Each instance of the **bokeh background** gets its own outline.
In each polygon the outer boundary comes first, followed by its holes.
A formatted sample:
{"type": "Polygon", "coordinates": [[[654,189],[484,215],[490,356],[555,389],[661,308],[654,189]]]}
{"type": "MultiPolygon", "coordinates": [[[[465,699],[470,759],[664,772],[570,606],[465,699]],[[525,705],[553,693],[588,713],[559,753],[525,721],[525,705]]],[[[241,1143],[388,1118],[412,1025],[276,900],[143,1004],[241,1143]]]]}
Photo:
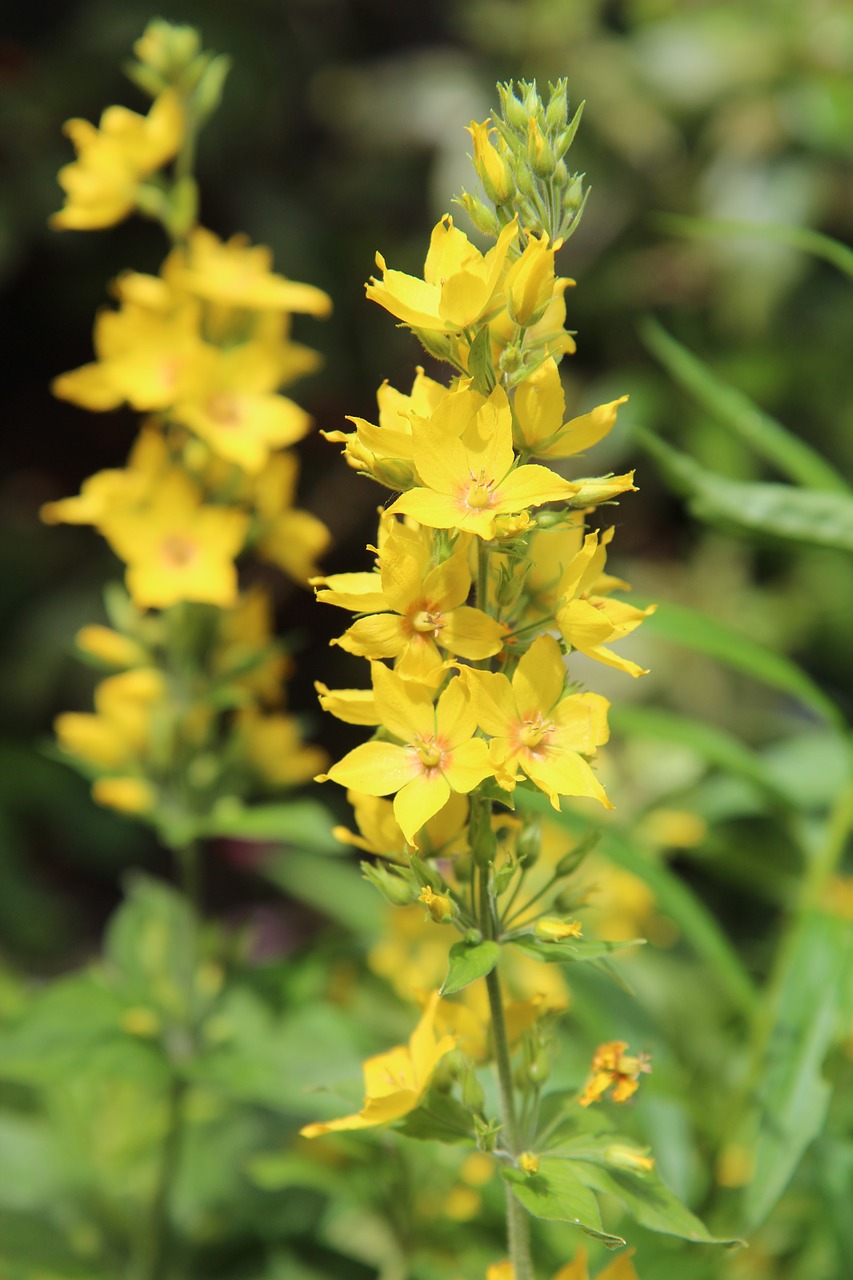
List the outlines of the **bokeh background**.
{"type": "MultiPolygon", "coordinates": [[[[363,298],[377,248],[393,266],[419,274],[430,228],[469,178],[467,122],[488,116],[497,79],[569,77],[571,103],[588,102],[573,153],[592,189],[584,216],[559,265],[578,282],[568,301],[579,352],[563,365],[569,398],[582,409],[628,391],[632,399],[597,457],[599,470],[638,467],[639,492],[620,504],[614,566],[644,597],[695,606],[796,661],[849,716],[853,699],[850,634],[853,567],[843,552],[739,537],[694,521],[632,436],[633,423],[659,435],[721,475],[744,480],[775,478],[747,447],[676,387],[642,341],[637,324],[651,315],[717,372],[849,475],[853,464],[851,283],[828,263],[762,237],[678,235],[662,214],[788,224],[849,241],[853,215],[853,10],[847,0],[453,0],[403,4],[390,0],[246,0],[235,4],[160,3],[158,16],[199,26],[206,46],[234,59],[221,109],[202,135],[198,166],[204,223],[224,236],[240,230],[273,248],[277,270],[325,288],[336,304],[330,322],[297,319],[296,336],[323,351],[326,367],[296,392],[325,430],[341,428],[346,413],[372,418],[381,379],[406,387],[418,354],[413,339],[363,298]]],[[[60,124],[72,114],[95,120],[107,103],[144,104],[119,68],[153,11],[138,0],[5,4],[0,39],[0,265],[5,321],[0,597],[3,611],[0,764],[0,950],[12,970],[45,977],[63,972],[93,953],[129,865],[165,872],[167,859],[143,830],[90,804],[87,785],[49,754],[51,718],[61,709],[86,709],[93,678],[71,655],[77,627],[102,616],[101,591],[117,564],[92,530],[40,525],[39,504],[73,493],[92,471],[123,463],[135,428],[130,414],[91,415],[50,398],[50,378],[90,359],[92,318],[120,269],[155,270],[165,252],[159,229],[138,219],[101,234],[49,232],[46,219],[61,203],[55,172],[71,155],[60,124]]],[[[819,722],[799,705],[729,670],[637,637],[631,655],[654,660],[652,675],[636,683],[617,673],[600,688],[612,698],[682,711],[769,755],[796,731],[811,745],[793,769],[801,785],[829,794],[844,768],[819,722]]],[[[668,863],[712,910],[753,969],[765,962],[799,862],[771,816],[723,808],[724,817],[698,845],[672,836],[668,863]]],[[[337,755],[360,736],[315,712],[313,680],[344,686],[362,678],[357,662],[326,646],[341,620],[283,579],[275,585],[281,626],[293,639],[298,665],[290,704],[305,714],[312,736],[337,755]]],[[[335,537],[328,572],[364,567],[381,491],[350,471],[317,433],[302,443],[301,504],[326,521],[335,537]]],[[[209,905],[226,918],[263,920],[270,954],[283,954],[322,926],[322,916],[253,875],[256,852],[225,842],[211,853],[209,905]]],[[[705,778],[691,751],[632,742],[615,755],[627,805],[641,812],[686,795],[705,778]]]]}

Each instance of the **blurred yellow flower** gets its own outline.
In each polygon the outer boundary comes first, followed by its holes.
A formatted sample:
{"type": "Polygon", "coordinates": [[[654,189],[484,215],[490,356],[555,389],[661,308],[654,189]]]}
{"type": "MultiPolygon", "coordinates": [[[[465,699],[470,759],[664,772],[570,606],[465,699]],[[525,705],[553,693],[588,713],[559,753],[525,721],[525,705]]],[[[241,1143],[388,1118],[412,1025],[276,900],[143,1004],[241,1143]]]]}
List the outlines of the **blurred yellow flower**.
{"type": "Polygon", "coordinates": [[[184,113],[176,92],[170,89],[157,96],[146,117],[120,106],[111,106],[102,113],[99,128],[82,119],[70,119],[63,128],[77,150],[77,159],[60,170],[58,180],[66,195],[65,206],[49,220],[54,229],[88,230],[108,227],[125,219],[135,209],[140,183],[176,156],[184,137],[184,113]]]}
{"type": "Polygon", "coordinates": [[[615,1041],[599,1045],[592,1059],[592,1072],[578,1100],[581,1106],[586,1107],[599,1100],[607,1090],[612,1088],[612,1101],[619,1103],[626,1101],[634,1094],[639,1086],[639,1076],[652,1070],[646,1055],[629,1056],[625,1054],[627,1042],[615,1041]]]}
{"type": "Polygon", "coordinates": [[[420,1103],[428,1088],[436,1068],[441,1059],[455,1047],[455,1038],[450,1035],[436,1036],[434,1026],[439,1000],[438,992],[434,992],[428,999],[421,1018],[408,1043],[367,1060],[363,1065],[365,1092],[364,1106],[360,1112],[331,1121],[309,1124],[300,1131],[303,1136],[311,1138],[335,1131],[360,1129],[390,1123],[413,1111],[420,1103]]]}

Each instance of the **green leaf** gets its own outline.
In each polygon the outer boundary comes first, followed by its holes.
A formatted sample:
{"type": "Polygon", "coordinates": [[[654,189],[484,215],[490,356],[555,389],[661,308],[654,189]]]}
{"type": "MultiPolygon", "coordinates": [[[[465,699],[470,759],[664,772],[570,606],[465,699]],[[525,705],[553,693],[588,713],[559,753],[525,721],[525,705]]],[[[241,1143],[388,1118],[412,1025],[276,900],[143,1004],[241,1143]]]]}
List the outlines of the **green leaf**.
{"type": "Polygon", "coordinates": [[[850,487],[842,476],[816,451],[755,405],[740,391],[724,382],[693,354],[680,344],[655,321],[648,319],[640,325],[640,335],[645,344],[679,386],[687,392],[721,424],[747,443],[759,456],[763,457],[794,482],[815,489],[850,494],[850,487]]]}
{"type": "Polygon", "coordinates": [[[744,1226],[752,1231],[765,1219],[787,1186],[807,1146],[822,1130],[832,1090],[822,1073],[823,1062],[850,1009],[849,983],[853,980],[853,934],[847,921],[815,909],[803,916],[788,950],[775,994],[775,1016],[759,1065],[759,1079],[754,1083],[753,1104],[736,1132],[735,1141],[750,1146],[754,1153],[754,1174],[743,1193],[744,1226]]]}
{"type": "Polygon", "coordinates": [[[566,1162],[583,1185],[601,1194],[611,1195],[620,1201],[632,1218],[641,1225],[651,1230],[700,1243],[734,1246],[744,1242],[733,1238],[718,1238],[712,1235],[698,1217],[682,1204],[662,1181],[655,1169],[638,1173],[616,1168],[606,1168],[598,1163],[577,1159],[566,1158],[566,1162]]]}
{"type": "Polygon", "coordinates": [[[491,350],[491,337],[488,325],[483,325],[479,330],[474,341],[470,347],[468,355],[468,372],[472,379],[472,388],[487,397],[495,387],[495,373],[492,361],[491,350]]]}
{"type": "Polygon", "coordinates": [[[778,784],[760,756],[748,749],[734,736],[716,727],[673,712],[646,706],[632,706],[627,704],[612,707],[609,712],[609,721],[612,729],[620,736],[647,738],[687,747],[707,763],[751,783],[769,796],[775,803],[788,806],[790,802],[786,792],[778,784]]]}
{"type": "Polygon", "coordinates": [[[604,956],[625,948],[631,948],[644,945],[645,939],[606,941],[594,939],[572,938],[555,941],[544,941],[537,938],[532,934],[525,934],[507,940],[526,954],[536,959],[552,963],[566,963],[597,960],[604,956]]]}
{"type": "Polygon", "coordinates": [[[446,1143],[473,1142],[473,1125],[470,1111],[449,1095],[433,1088],[426,1096],[420,1106],[406,1116],[395,1128],[410,1137],[422,1140],[433,1140],[446,1143]]]}
{"type": "Polygon", "coordinates": [[[210,837],[225,837],[286,843],[297,848],[323,853],[342,852],[342,847],[332,833],[333,821],[329,812],[323,805],[308,799],[295,800],[287,803],[244,806],[235,798],[219,801],[203,825],[203,834],[210,837]]]}
{"type": "Polygon", "coordinates": [[[607,1247],[617,1248],[626,1244],[625,1240],[604,1230],[596,1197],[580,1180],[567,1162],[550,1159],[540,1161],[539,1171],[532,1175],[513,1168],[502,1169],[502,1175],[511,1187],[514,1195],[533,1217],[542,1219],[569,1222],[577,1226],[586,1233],[602,1241],[607,1247]]]}
{"type": "Polygon", "coordinates": [[[670,642],[710,656],[805,704],[822,717],[843,730],[846,726],[842,713],[802,669],[781,653],[743,635],[716,618],[685,606],[666,601],[661,603],[656,613],[645,620],[643,629],[670,642]]]}
{"type": "Polygon", "coordinates": [[[195,941],[196,925],[192,909],[182,894],[170,886],[145,876],[135,874],[127,879],[127,897],[109,923],[105,940],[105,958],[115,972],[116,989],[127,999],[156,1007],[178,1022],[185,1022],[189,1015],[189,1005],[195,989],[194,972],[197,963],[195,941]]]}
{"type": "Polygon", "coordinates": [[[635,433],[640,442],[658,462],[671,487],[687,499],[689,509],[695,517],[740,533],[755,534],[816,546],[853,551],[853,494],[820,490],[802,490],[789,485],[764,483],[746,483],[725,478],[707,470],[698,463],[651,433],[637,426],[635,433]]]}
{"type": "Polygon", "coordinates": [[[751,1014],[757,1002],[755,987],[738,954],[718,925],[714,917],[665,863],[654,860],[623,831],[611,824],[592,824],[589,819],[571,811],[556,813],[543,795],[519,795],[519,807],[545,816],[577,837],[587,834],[592,825],[602,830],[601,854],[645,882],[653,892],[660,910],[675,921],[686,940],[707,963],[710,971],[725,989],[734,1005],[746,1014],[751,1014]]]}
{"type": "Polygon", "coordinates": [[[658,225],[676,234],[700,237],[724,237],[728,239],[741,236],[779,243],[829,262],[843,273],[853,278],[853,250],[833,238],[809,228],[776,223],[754,222],[729,219],[709,219],[670,214],[662,214],[657,217],[658,225]]]}
{"type": "Polygon", "coordinates": [[[493,970],[500,956],[500,946],[496,941],[486,940],[471,944],[461,940],[450,947],[448,972],[440,992],[443,997],[455,994],[477,979],[484,977],[493,970]]]}

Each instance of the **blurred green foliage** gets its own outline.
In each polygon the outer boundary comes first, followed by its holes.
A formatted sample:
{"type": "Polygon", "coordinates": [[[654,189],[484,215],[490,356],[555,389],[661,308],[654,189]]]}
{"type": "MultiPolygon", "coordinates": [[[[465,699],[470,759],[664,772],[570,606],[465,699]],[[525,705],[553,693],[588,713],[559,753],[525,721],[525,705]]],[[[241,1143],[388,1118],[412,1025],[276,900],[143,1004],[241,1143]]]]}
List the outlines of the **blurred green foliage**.
{"type": "MultiPolygon", "coordinates": [[[[496,78],[569,76],[573,101],[588,100],[575,149],[593,192],[561,267],[579,281],[569,303],[580,346],[568,369],[567,394],[579,410],[628,390],[632,397],[603,462],[617,471],[639,462],[640,492],[618,508],[622,565],[646,598],[670,602],[640,631],[631,653],[653,673],[636,684],[614,674],[613,792],[620,806],[602,846],[605,858],[647,884],[671,930],[624,965],[635,996],[577,965],[558,1074],[575,1087],[585,1071],[585,1045],[619,1035],[653,1052],[655,1070],[629,1120],[638,1139],[653,1146],[663,1178],[719,1232],[748,1234],[750,1250],[727,1255],[635,1233],[640,1280],[845,1280],[853,1252],[849,1206],[853,1172],[849,828],[850,602],[851,282],[834,264],[797,247],[795,235],[714,233],[660,215],[787,226],[848,242],[853,211],[853,13],[848,3],[498,0],[404,6],[385,0],[248,0],[236,9],[188,0],[177,14],[235,60],[222,111],[202,141],[199,166],[206,222],[221,233],[240,228],[273,247],[278,268],[329,291],[337,314],[324,333],[326,370],[309,384],[306,401],[322,427],[338,428],[345,412],[370,416],[379,378],[410,363],[411,340],[369,312],[361,291],[377,247],[404,269],[418,270],[428,229],[462,183],[469,118],[486,118],[496,78]],[[653,815],[672,810],[701,818],[706,834],[688,846],[648,835],[653,815]]],[[[69,157],[59,126],[71,114],[95,119],[108,101],[139,105],[116,70],[152,12],[139,3],[86,2],[11,10],[0,52],[0,264],[9,319],[0,593],[5,612],[0,836],[0,1257],[9,1280],[156,1274],[268,1280],[475,1277],[502,1254],[500,1191],[490,1183],[473,1218],[446,1212],[460,1179],[457,1153],[373,1136],[339,1140],[327,1154],[292,1146],[293,1130],[320,1108],[305,1086],[356,1088],[361,1058],[409,1034],[410,1012],[364,962],[387,917],[348,859],[327,854],[309,813],[284,851],[271,814],[260,845],[237,841],[225,815],[210,847],[202,967],[187,972],[185,907],[160,881],[135,875],[123,900],[122,875],[131,867],[167,874],[165,858],[135,826],[92,807],[84,785],[41,750],[56,710],[87,705],[89,678],[68,660],[76,627],[100,616],[100,587],[115,565],[86,531],[41,529],[38,503],[72,492],[89,471],[123,460],[132,431],[121,415],[92,419],[48,397],[50,377],[88,359],[91,321],[109,273],[154,267],[162,253],[154,229],[138,221],[103,236],[48,235],[45,217],[60,203],[54,173],[69,157]],[[181,1151],[169,1149],[170,1107],[187,1118],[181,1151]],[[164,1209],[159,1191],[169,1160],[176,1164],[175,1196],[164,1209]]],[[[351,547],[366,541],[376,499],[317,437],[305,443],[302,503],[329,523],[339,543],[328,570],[355,569],[351,547]]],[[[323,644],[335,622],[283,583],[278,590],[283,627],[305,638],[293,702],[312,707],[311,681],[349,684],[355,665],[323,644]]],[[[543,1275],[571,1256],[577,1243],[569,1227],[539,1223],[543,1275]]],[[[318,725],[333,753],[352,745],[335,724],[318,725]]]]}

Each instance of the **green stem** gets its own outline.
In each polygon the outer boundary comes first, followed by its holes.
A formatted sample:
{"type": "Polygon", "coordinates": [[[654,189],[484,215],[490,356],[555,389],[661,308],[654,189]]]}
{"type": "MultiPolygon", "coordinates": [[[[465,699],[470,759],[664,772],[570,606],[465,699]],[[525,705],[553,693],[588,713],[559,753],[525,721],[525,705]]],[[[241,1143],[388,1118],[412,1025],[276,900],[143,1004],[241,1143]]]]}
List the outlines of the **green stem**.
{"type": "Polygon", "coordinates": [[[202,887],[201,866],[201,849],[198,841],[193,841],[174,849],[174,853],[179,884],[195,915],[200,917],[201,911],[202,887]]]}
{"type": "MultiPolygon", "coordinates": [[[[492,1041],[497,1072],[504,1143],[515,1161],[521,1153],[522,1143],[516,1111],[509,1043],[504,1013],[504,1005],[497,966],[486,977],[491,1023],[492,1041]]],[[[509,1255],[514,1271],[514,1280],[535,1280],[530,1253],[529,1222],[526,1211],[507,1185],[506,1197],[508,1244],[509,1255]]],[[[479,926],[485,938],[494,939],[497,931],[489,888],[489,867],[477,865],[475,871],[478,881],[479,926]]]]}
{"type": "Polygon", "coordinates": [[[169,1203],[179,1161],[182,1131],[184,1097],[186,1092],[186,1082],[176,1074],[172,1079],[168,1102],[167,1126],[145,1240],[145,1253],[139,1275],[141,1280],[163,1280],[170,1257],[173,1236],[169,1212],[169,1203]]]}

